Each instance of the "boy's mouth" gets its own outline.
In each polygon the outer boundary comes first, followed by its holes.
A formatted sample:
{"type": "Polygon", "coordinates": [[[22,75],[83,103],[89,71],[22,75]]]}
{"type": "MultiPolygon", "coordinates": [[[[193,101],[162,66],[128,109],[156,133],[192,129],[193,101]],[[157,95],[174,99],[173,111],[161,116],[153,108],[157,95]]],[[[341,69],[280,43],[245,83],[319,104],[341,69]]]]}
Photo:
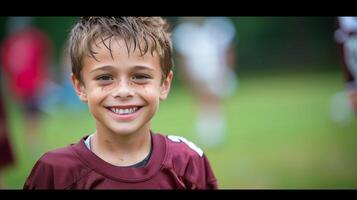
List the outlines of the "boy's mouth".
{"type": "Polygon", "coordinates": [[[141,106],[120,106],[116,107],[106,107],[107,109],[116,114],[123,115],[128,115],[136,112],[141,108],[143,107],[141,106]]]}

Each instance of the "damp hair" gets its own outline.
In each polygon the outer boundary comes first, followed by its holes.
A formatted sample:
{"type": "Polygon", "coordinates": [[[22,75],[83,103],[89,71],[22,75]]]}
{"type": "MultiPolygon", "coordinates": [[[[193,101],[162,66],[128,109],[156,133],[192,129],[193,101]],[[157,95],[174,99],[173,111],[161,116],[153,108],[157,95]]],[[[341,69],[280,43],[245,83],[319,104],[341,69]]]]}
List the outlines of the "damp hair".
{"type": "Polygon", "coordinates": [[[124,40],[128,53],[129,54],[137,49],[142,56],[148,53],[154,54],[155,51],[159,55],[162,74],[162,80],[164,80],[173,68],[172,47],[170,28],[166,20],[160,17],[81,17],[77,23],[73,27],[70,33],[68,43],[68,47],[71,63],[72,72],[79,81],[83,83],[81,72],[83,68],[83,63],[84,57],[88,56],[98,60],[95,56],[97,54],[93,50],[96,41],[100,42],[107,48],[113,58],[111,44],[112,40],[119,38],[124,40]]]}

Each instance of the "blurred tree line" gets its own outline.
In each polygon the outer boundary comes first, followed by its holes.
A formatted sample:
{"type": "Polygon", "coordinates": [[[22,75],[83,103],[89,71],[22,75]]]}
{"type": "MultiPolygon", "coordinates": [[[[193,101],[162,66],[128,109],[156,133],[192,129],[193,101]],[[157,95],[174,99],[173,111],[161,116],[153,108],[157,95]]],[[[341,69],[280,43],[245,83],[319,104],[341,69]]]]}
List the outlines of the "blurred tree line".
{"type": "MultiPolygon", "coordinates": [[[[237,70],[241,73],[253,71],[266,71],[286,69],[319,70],[331,70],[338,69],[337,65],[339,61],[336,46],[333,35],[336,28],[336,24],[335,17],[231,17],[236,26],[238,39],[236,45],[238,56],[237,70]]],[[[62,51],[69,32],[74,23],[79,17],[34,17],[34,25],[39,27],[47,33],[48,33],[54,44],[54,63],[59,63],[62,51]]],[[[0,38],[2,42],[6,32],[6,21],[7,17],[0,17],[0,38]]],[[[177,23],[177,17],[167,17],[173,28],[177,23]]],[[[59,71],[58,64],[55,64],[53,71],[59,71]]]]}
{"type": "Polygon", "coordinates": [[[336,19],[332,17],[233,17],[238,33],[238,43],[237,48],[240,61],[241,70],[256,70],[290,68],[296,68],[305,70],[310,69],[335,69],[338,61],[337,46],[334,37],[334,32],[336,28],[336,19]]]}

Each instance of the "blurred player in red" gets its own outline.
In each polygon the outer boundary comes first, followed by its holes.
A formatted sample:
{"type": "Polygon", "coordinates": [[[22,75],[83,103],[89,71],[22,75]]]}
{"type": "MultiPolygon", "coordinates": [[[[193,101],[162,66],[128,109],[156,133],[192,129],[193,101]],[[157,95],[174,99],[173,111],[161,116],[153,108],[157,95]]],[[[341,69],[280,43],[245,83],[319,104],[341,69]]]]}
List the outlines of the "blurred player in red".
{"type": "Polygon", "coordinates": [[[28,17],[8,17],[8,35],[1,47],[1,64],[7,82],[9,87],[7,91],[12,93],[13,97],[17,100],[18,104],[24,111],[24,117],[26,137],[26,141],[29,142],[30,148],[35,148],[35,144],[39,144],[39,135],[38,137],[41,109],[41,102],[43,93],[45,89],[48,77],[48,71],[50,66],[51,50],[51,44],[48,37],[41,31],[32,26],[31,25],[32,18],[28,17]]]}
{"type": "MultiPolygon", "coordinates": [[[[6,117],[6,113],[4,104],[3,99],[3,93],[1,92],[0,93],[0,189],[5,187],[4,181],[2,175],[2,170],[4,170],[4,168],[14,164],[14,155],[10,141],[10,136],[9,138],[8,131],[6,117]]],[[[1,89],[3,88],[0,88],[0,92],[2,90],[1,89]]]]}
{"type": "Polygon", "coordinates": [[[338,17],[338,24],[339,28],[335,31],[335,37],[336,41],[340,44],[343,60],[343,65],[342,65],[345,76],[346,83],[349,102],[351,105],[355,114],[357,114],[357,17],[349,17],[345,16],[343,17],[338,17]]]}
{"type": "Polygon", "coordinates": [[[24,185],[24,189],[217,189],[217,181],[210,166],[208,159],[201,149],[191,142],[182,137],[155,133],[151,129],[151,121],[159,107],[159,103],[167,98],[170,88],[173,75],[172,45],[167,22],[159,17],[82,17],[71,31],[69,42],[73,86],[80,100],[88,104],[88,108],[94,119],[96,128],[92,134],[83,136],[78,142],[46,153],[37,161],[24,185]]]}

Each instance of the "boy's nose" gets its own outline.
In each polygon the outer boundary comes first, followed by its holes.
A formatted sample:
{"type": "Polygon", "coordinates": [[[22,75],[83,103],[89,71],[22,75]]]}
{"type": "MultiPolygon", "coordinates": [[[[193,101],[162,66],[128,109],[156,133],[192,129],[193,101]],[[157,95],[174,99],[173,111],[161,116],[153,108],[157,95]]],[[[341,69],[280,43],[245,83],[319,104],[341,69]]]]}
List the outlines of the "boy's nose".
{"type": "Polygon", "coordinates": [[[134,92],[132,88],[131,89],[130,84],[128,81],[120,80],[117,85],[113,88],[112,95],[115,99],[116,98],[126,99],[134,96],[134,92]]]}

